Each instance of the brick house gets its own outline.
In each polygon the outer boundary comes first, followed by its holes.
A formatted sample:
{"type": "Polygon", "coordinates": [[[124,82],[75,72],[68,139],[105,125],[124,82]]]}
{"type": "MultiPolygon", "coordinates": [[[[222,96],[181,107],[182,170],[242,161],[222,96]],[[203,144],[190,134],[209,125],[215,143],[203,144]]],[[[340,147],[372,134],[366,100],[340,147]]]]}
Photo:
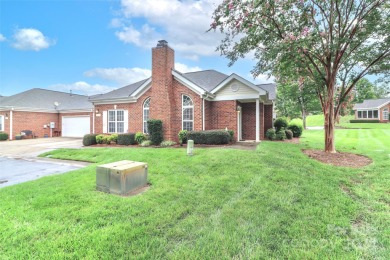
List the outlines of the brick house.
{"type": "Polygon", "coordinates": [[[159,119],[163,121],[164,139],[176,141],[179,130],[196,130],[227,129],[235,131],[235,140],[259,140],[264,138],[265,131],[273,125],[273,102],[275,98],[275,84],[268,84],[256,85],[235,74],[229,76],[214,70],[209,70],[187,73],[181,73],[174,68],[174,50],[169,47],[166,41],[162,40],[152,50],[152,77],[143,80],[104,94],[95,96],[90,99],[94,106],[94,133],[123,133],[130,132],[134,133],[139,131],[148,132],[146,121],[150,119],[159,119]]]}
{"type": "Polygon", "coordinates": [[[39,137],[52,137],[56,136],[75,137],[80,137],[93,131],[92,116],[93,106],[89,101],[88,96],[77,95],[69,93],[40,89],[36,88],[8,97],[2,97],[0,100],[0,130],[9,134],[9,139],[12,140],[24,130],[28,130],[32,131],[34,136],[39,137]]]}
{"type": "Polygon", "coordinates": [[[384,123],[386,122],[390,122],[389,116],[390,108],[390,98],[385,98],[381,99],[378,99],[364,100],[363,103],[358,103],[354,105],[353,109],[355,113],[355,119],[364,120],[379,120],[379,121],[384,123]]]}

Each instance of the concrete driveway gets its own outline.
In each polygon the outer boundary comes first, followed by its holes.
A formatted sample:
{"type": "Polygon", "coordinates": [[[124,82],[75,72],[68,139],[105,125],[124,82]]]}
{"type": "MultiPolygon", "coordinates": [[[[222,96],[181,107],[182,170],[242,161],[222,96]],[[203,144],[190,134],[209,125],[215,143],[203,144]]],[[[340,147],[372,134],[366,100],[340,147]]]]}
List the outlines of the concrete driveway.
{"type": "Polygon", "coordinates": [[[38,158],[37,156],[42,153],[60,148],[82,148],[82,139],[78,138],[59,138],[50,138],[32,139],[13,141],[6,141],[0,142],[0,188],[23,182],[30,181],[45,176],[63,173],[87,166],[90,163],[72,161],[58,160],[46,158],[38,158]]]}

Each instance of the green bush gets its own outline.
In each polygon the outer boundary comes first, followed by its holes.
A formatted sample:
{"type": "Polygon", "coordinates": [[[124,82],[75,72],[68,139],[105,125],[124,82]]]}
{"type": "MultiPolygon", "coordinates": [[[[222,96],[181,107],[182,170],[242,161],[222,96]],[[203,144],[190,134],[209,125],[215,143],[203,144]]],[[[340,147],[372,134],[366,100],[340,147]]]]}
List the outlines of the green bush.
{"type": "Polygon", "coordinates": [[[160,146],[163,147],[169,147],[177,144],[175,143],[177,142],[169,141],[164,141],[162,142],[161,142],[160,146]]]}
{"type": "Polygon", "coordinates": [[[105,136],[107,135],[100,134],[96,136],[96,142],[97,144],[101,144],[105,143],[105,136]]]}
{"type": "Polygon", "coordinates": [[[109,141],[109,142],[113,142],[117,144],[118,134],[112,134],[111,136],[110,134],[109,141]]]}
{"type": "Polygon", "coordinates": [[[365,119],[367,120],[353,119],[355,120],[350,120],[350,123],[380,123],[380,121],[378,120],[371,120],[365,119]]]}
{"type": "Polygon", "coordinates": [[[291,140],[293,137],[293,132],[292,131],[287,129],[286,131],[285,129],[285,134],[287,139],[291,140]]]}
{"type": "Polygon", "coordinates": [[[188,143],[187,142],[187,135],[188,131],[186,130],[181,130],[178,135],[180,145],[188,143]]]}
{"type": "Polygon", "coordinates": [[[135,134],[133,133],[127,133],[125,134],[119,134],[118,137],[118,142],[116,142],[120,145],[132,145],[136,144],[135,138],[135,134]]]}
{"type": "Polygon", "coordinates": [[[147,140],[143,141],[140,145],[140,146],[145,147],[151,146],[152,145],[152,141],[150,140],[147,140]]]}
{"type": "Polygon", "coordinates": [[[145,142],[146,138],[145,134],[141,132],[137,132],[135,135],[135,141],[139,144],[141,144],[144,140],[145,142]]]}
{"type": "Polygon", "coordinates": [[[94,134],[86,134],[85,136],[84,134],[83,140],[83,144],[84,146],[88,146],[97,144],[96,140],[96,136],[98,135],[94,134]]]}
{"type": "Polygon", "coordinates": [[[163,140],[163,130],[162,121],[160,120],[151,119],[147,121],[147,122],[150,138],[150,139],[154,145],[159,145],[163,140]]]}
{"type": "Polygon", "coordinates": [[[9,135],[8,134],[4,132],[0,132],[0,141],[3,141],[8,139],[9,135]]]}
{"type": "Polygon", "coordinates": [[[232,130],[228,130],[228,132],[230,136],[230,142],[233,142],[234,135],[234,131],[232,130]]]}
{"type": "Polygon", "coordinates": [[[224,144],[228,144],[230,140],[230,135],[227,131],[223,130],[208,130],[206,131],[189,131],[187,134],[187,140],[193,140],[195,145],[196,144],[208,144],[213,145],[224,144]]]}
{"type": "Polygon", "coordinates": [[[278,131],[282,129],[282,128],[286,128],[288,126],[288,122],[286,118],[284,117],[281,117],[277,118],[274,122],[274,126],[276,129],[276,131],[278,131]]]}
{"type": "Polygon", "coordinates": [[[276,140],[285,140],[286,138],[286,134],[284,129],[280,129],[282,130],[276,131],[275,136],[276,140]]]}
{"type": "Polygon", "coordinates": [[[292,131],[293,133],[293,137],[300,137],[302,134],[303,130],[303,126],[301,124],[295,123],[290,123],[288,127],[287,128],[287,129],[292,131]]]}
{"type": "Polygon", "coordinates": [[[266,135],[267,139],[271,140],[272,141],[276,139],[276,133],[275,129],[271,128],[266,131],[266,135]]]}

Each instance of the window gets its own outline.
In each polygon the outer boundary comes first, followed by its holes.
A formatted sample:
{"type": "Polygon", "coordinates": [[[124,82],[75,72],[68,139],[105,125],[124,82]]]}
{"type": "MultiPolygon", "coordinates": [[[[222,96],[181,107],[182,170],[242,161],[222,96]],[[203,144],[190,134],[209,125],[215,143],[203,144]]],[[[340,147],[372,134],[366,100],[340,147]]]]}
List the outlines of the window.
{"type": "Polygon", "coordinates": [[[194,119],[193,112],[194,112],[192,99],[189,97],[185,95],[183,95],[182,98],[182,130],[192,131],[193,129],[193,117],[194,119]]]}
{"type": "Polygon", "coordinates": [[[0,114],[0,131],[4,131],[4,116],[1,116],[0,114]]]}
{"type": "Polygon", "coordinates": [[[377,120],[378,116],[378,110],[362,110],[357,112],[357,118],[362,118],[367,119],[367,118],[369,119],[376,118],[377,120]]]}
{"type": "Polygon", "coordinates": [[[145,100],[143,107],[143,131],[146,135],[148,133],[147,122],[149,119],[150,100],[150,98],[149,98],[145,100]]]}
{"type": "Polygon", "coordinates": [[[111,133],[124,133],[124,120],[125,122],[124,114],[124,110],[110,110],[112,111],[108,111],[108,132],[111,133]]]}
{"type": "Polygon", "coordinates": [[[387,108],[386,107],[383,111],[383,120],[389,120],[389,112],[387,108]]]}

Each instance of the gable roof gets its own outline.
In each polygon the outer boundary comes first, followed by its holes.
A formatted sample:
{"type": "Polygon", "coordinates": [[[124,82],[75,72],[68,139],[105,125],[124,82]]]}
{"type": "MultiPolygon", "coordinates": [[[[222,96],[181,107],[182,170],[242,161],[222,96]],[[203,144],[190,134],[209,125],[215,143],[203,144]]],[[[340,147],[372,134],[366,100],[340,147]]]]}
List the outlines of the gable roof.
{"type": "Polygon", "coordinates": [[[276,84],[274,83],[269,83],[265,84],[258,84],[257,86],[268,92],[268,99],[273,100],[277,99],[276,98],[276,84]]]}
{"type": "MultiPolygon", "coordinates": [[[[268,92],[268,99],[272,100],[276,98],[276,92],[275,90],[276,84],[266,84],[256,85],[233,73],[233,74],[229,76],[215,70],[206,70],[194,72],[182,73],[176,70],[172,70],[172,75],[180,82],[201,95],[214,93],[232,79],[237,79],[250,87],[260,92],[264,91],[268,92]]],[[[151,81],[151,77],[112,91],[104,94],[96,95],[89,98],[92,103],[97,103],[112,102],[116,103],[124,101],[129,102],[135,102],[138,95],[150,86],[151,81]]]]}
{"type": "Polygon", "coordinates": [[[383,98],[381,99],[374,99],[364,100],[363,103],[358,103],[354,105],[353,110],[362,109],[378,109],[390,103],[390,98],[383,98]]]}
{"type": "Polygon", "coordinates": [[[43,89],[35,88],[30,90],[23,92],[4,98],[0,100],[0,108],[30,109],[35,110],[49,110],[53,111],[62,110],[89,110],[93,108],[92,104],[88,101],[88,96],[79,95],[56,91],[49,90],[43,89]],[[54,102],[58,102],[58,107],[55,106],[54,102]]]}
{"type": "Polygon", "coordinates": [[[126,86],[117,89],[104,94],[96,95],[92,97],[89,98],[91,102],[104,100],[111,99],[125,99],[131,97],[131,95],[137,91],[142,85],[147,82],[150,78],[148,78],[126,86]]]}
{"type": "Polygon", "coordinates": [[[205,70],[203,71],[192,72],[186,73],[180,73],[182,76],[194,83],[206,91],[210,92],[229,76],[220,72],[213,70],[205,70]]]}

